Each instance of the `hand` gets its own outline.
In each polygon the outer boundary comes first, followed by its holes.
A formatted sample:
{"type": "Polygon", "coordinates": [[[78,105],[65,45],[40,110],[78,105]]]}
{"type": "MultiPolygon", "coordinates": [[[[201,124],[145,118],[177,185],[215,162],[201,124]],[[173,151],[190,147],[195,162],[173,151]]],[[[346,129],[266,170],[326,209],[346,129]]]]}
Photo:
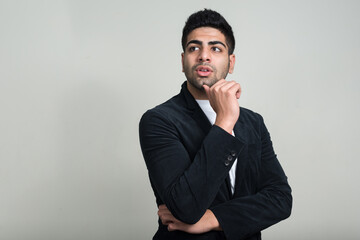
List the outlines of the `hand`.
{"type": "Polygon", "coordinates": [[[222,230],[217,219],[211,210],[206,210],[205,214],[203,216],[197,223],[193,224],[186,224],[175,218],[165,205],[164,204],[159,206],[158,214],[163,224],[168,226],[168,231],[173,231],[177,230],[186,232],[192,234],[199,234],[211,231],[212,230],[222,230]]]}
{"type": "Polygon", "coordinates": [[[210,88],[206,85],[202,85],[206,93],[212,107],[217,115],[216,120],[214,124],[222,128],[231,134],[235,124],[239,117],[240,112],[239,108],[239,104],[237,100],[240,98],[241,93],[241,89],[240,84],[233,81],[227,81],[222,79],[217,82],[210,88]]]}

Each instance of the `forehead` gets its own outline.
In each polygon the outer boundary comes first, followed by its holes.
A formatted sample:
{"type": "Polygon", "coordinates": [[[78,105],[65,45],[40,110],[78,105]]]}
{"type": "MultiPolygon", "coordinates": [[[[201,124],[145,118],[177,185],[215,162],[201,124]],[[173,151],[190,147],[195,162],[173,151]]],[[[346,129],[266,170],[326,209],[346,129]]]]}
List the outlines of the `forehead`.
{"type": "Polygon", "coordinates": [[[191,41],[192,40],[198,40],[206,42],[209,41],[220,41],[224,43],[225,44],[226,43],[226,39],[223,33],[217,29],[216,28],[208,27],[199,27],[201,28],[197,28],[190,32],[187,37],[187,42],[191,41]]]}

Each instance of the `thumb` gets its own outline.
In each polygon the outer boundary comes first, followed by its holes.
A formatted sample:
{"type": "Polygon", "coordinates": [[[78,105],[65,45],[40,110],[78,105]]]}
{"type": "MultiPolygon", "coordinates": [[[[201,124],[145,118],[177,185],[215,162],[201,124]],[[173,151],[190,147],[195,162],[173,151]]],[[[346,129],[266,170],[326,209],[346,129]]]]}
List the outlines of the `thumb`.
{"type": "Polygon", "coordinates": [[[210,87],[204,84],[203,87],[205,91],[208,98],[210,98],[210,87]]]}
{"type": "Polygon", "coordinates": [[[241,90],[238,90],[236,93],[236,98],[239,99],[241,94],[241,90]]]}
{"type": "Polygon", "coordinates": [[[174,223],[170,223],[170,225],[169,223],[167,227],[168,231],[173,231],[177,230],[175,224],[174,223]]]}

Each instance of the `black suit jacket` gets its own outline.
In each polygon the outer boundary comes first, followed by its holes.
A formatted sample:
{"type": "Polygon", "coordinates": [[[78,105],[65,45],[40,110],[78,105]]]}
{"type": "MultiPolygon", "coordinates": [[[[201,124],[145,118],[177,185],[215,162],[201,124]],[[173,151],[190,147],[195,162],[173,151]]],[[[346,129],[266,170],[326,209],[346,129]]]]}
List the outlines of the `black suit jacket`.
{"type": "Polygon", "coordinates": [[[159,228],[153,239],[261,239],[260,231],[286,218],[290,215],[292,204],[291,188],[288,184],[286,176],[274,152],[269,134],[260,115],[244,108],[240,108],[240,116],[234,128],[235,137],[231,135],[218,126],[211,124],[187,88],[185,82],[182,86],[181,92],[166,102],[146,112],[141,118],[139,129],[141,147],[148,171],[150,180],[158,205],[165,204],[177,219],[190,224],[196,223],[203,215],[208,208],[212,210],[224,231],[219,232],[213,231],[203,234],[193,235],[178,231],[168,232],[166,227],[159,220],[159,228]],[[235,193],[231,194],[229,178],[229,171],[236,157],[238,159],[236,172],[235,193]]]}

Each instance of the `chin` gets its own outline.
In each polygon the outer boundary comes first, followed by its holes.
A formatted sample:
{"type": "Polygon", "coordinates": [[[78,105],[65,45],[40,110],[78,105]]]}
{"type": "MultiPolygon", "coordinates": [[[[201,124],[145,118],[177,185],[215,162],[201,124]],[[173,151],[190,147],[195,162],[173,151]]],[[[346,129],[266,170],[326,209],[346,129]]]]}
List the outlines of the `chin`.
{"type": "Polygon", "coordinates": [[[202,86],[203,85],[207,85],[207,86],[211,87],[219,80],[217,79],[205,79],[201,81],[202,86]]]}
{"type": "Polygon", "coordinates": [[[206,85],[210,87],[214,85],[218,80],[219,79],[209,79],[203,78],[200,78],[196,79],[191,79],[187,81],[194,87],[200,90],[203,90],[203,85],[206,85]]]}

